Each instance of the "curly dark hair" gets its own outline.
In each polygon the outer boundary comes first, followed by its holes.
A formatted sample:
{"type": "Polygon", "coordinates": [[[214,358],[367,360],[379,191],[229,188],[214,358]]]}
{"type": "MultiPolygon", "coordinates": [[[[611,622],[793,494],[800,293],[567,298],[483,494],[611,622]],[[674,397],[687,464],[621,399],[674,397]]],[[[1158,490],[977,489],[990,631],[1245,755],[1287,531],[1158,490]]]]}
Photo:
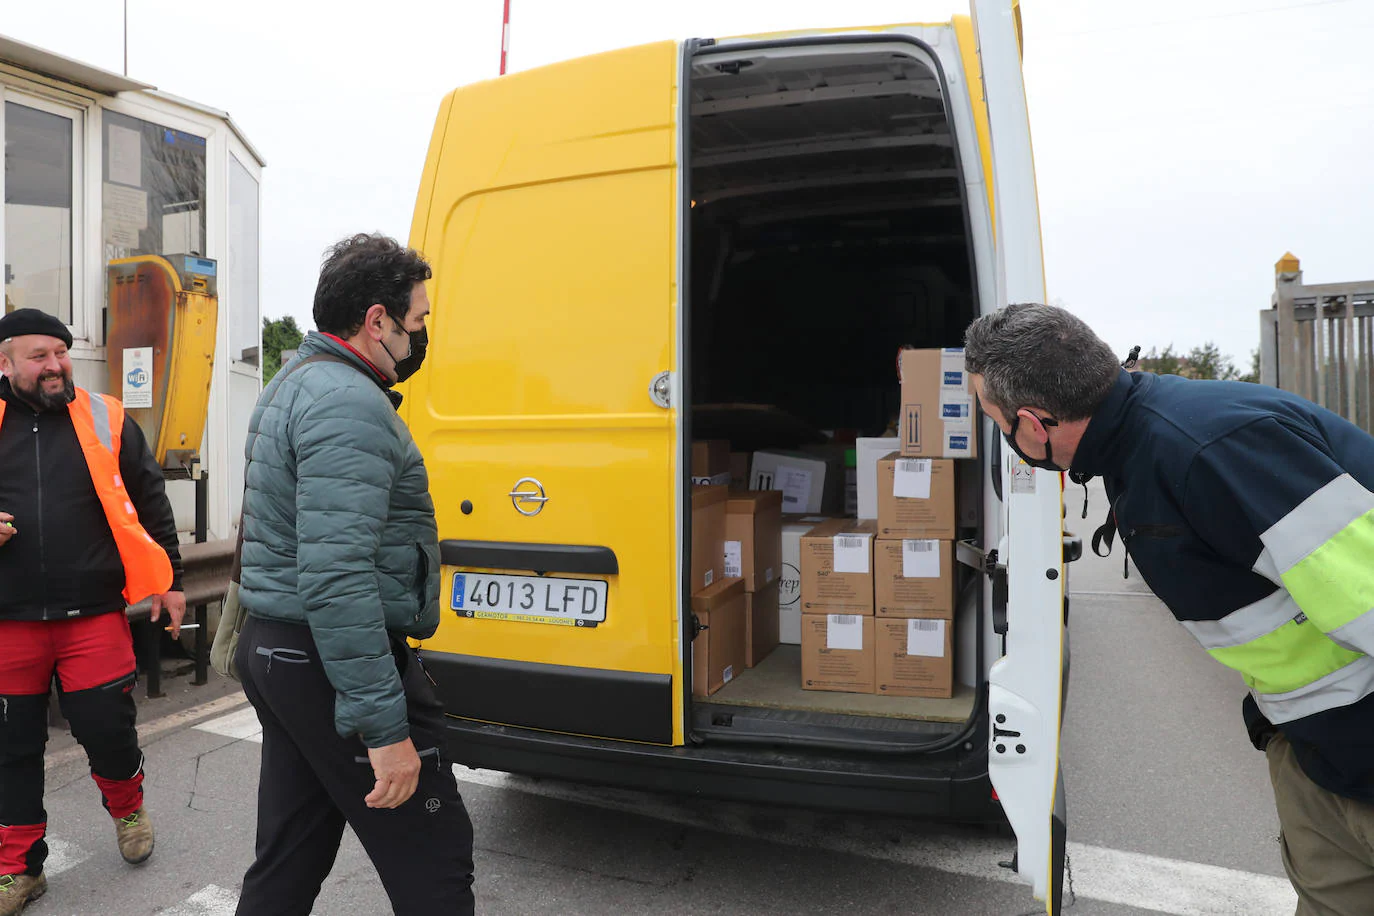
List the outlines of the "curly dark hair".
{"type": "Polygon", "coordinates": [[[421,254],[384,235],[360,233],[336,243],[326,252],[314,298],[313,315],[318,330],[346,338],[355,335],[363,323],[366,312],[374,304],[382,304],[397,323],[404,326],[414,285],[432,278],[431,267],[421,254]]]}

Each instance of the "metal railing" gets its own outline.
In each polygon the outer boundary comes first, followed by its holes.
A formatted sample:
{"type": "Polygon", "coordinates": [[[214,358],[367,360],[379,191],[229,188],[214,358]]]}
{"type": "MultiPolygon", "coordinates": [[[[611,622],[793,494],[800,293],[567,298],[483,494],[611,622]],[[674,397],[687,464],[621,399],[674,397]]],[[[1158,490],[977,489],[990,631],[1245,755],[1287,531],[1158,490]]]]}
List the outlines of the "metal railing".
{"type": "Polygon", "coordinates": [[[1369,432],[1374,432],[1374,281],[1304,285],[1298,260],[1289,254],[1276,264],[1276,286],[1271,308],[1260,313],[1261,347],[1261,382],[1298,394],[1339,414],[1369,432]]]}

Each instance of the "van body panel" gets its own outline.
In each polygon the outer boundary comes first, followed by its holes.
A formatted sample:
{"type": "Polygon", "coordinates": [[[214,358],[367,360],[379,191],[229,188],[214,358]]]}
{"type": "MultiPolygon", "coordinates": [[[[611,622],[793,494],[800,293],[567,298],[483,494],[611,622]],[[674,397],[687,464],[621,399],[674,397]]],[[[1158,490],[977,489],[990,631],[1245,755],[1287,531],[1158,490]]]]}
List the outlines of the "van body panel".
{"type": "MultiPolygon", "coordinates": [[[[441,538],[458,542],[580,546],[612,554],[618,573],[595,576],[529,568],[444,567],[444,595],[456,599],[455,574],[477,583],[487,573],[536,578],[545,573],[607,582],[605,620],[590,626],[459,616],[447,606],[439,632],[423,644],[427,655],[445,653],[530,665],[530,672],[585,668],[587,678],[532,676],[531,684],[557,685],[557,703],[573,708],[611,702],[598,673],[624,673],[630,682],[654,685],[637,704],[659,718],[628,729],[637,739],[681,743],[683,705],[672,685],[683,677],[677,595],[677,412],[654,402],[649,389],[658,373],[676,371],[678,225],[677,103],[679,55],[676,42],[662,42],[554,65],[455,90],[443,115],[443,136],[418,197],[413,240],[435,264],[427,367],[406,386],[410,426],[427,460],[441,538]]],[[[556,728],[547,691],[527,690],[493,701],[462,694],[448,712],[473,719],[500,709],[509,724],[556,728]]],[[[606,718],[583,713],[567,721],[568,729],[606,718]]],[[[630,737],[623,728],[600,730],[607,736],[630,737]]]]}
{"type": "MultiPolygon", "coordinates": [[[[994,663],[989,674],[989,713],[993,718],[989,755],[989,772],[1018,840],[1017,871],[1052,915],[1061,912],[1067,836],[1065,793],[1059,759],[1066,667],[1064,600],[1067,579],[1063,547],[1063,474],[1030,467],[1008,448],[1000,456],[1005,534],[999,545],[999,563],[1004,567],[1007,584],[1005,655],[994,663]]],[[[973,0],[974,26],[986,96],[992,161],[991,176],[998,208],[995,230],[998,268],[995,305],[1046,301],[1039,215],[1029,123],[1022,73],[1019,11],[1016,0],[973,0]]]]}

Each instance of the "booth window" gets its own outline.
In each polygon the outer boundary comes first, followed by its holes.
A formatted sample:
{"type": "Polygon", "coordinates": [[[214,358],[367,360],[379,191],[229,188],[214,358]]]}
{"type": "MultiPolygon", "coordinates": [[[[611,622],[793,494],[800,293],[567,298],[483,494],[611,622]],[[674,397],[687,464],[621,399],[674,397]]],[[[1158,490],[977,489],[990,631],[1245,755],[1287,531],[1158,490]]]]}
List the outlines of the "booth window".
{"type": "Polygon", "coordinates": [[[229,175],[229,230],[228,267],[230,299],[228,303],[229,353],[234,360],[257,363],[260,331],[259,278],[259,184],[250,172],[231,153],[229,175]]]}
{"type": "Polygon", "coordinates": [[[205,254],[206,216],[206,138],[107,110],[103,117],[103,237],[107,261],[140,255],[205,254]]]}
{"type": "Polygon", "coordinates": [[[33,307],[53,315],[68,325],[74,324],[72,281],[73,245],[74,119],[7,100],[4,105],[4,232],[3,236],[4,312],[33,307]]]}

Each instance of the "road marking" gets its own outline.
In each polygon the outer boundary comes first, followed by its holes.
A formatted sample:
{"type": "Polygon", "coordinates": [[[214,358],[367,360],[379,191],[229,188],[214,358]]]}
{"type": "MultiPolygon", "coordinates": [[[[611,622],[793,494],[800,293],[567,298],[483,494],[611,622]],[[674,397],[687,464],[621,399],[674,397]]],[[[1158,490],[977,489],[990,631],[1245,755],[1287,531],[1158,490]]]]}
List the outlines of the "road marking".
{"type": "Polygon", "coordinates": [[[251,705],[244,708],[208,721],[201,722],[195,725],[195,729],[230,738],[262,743],[262,728],[255,709],[251,705]]]}
{"type": "Polygon", "coordinates": [[[205,887],[191,896],[183,903],[163,911],[163,916],[235,916],[239,897],[238,893],[212,884],[205,887]]]}
{"type": "MultiPolygon", "coordinates": [[[[931,825],[929,834],[917,832],[924,825],[893,821],[889,831],[873,819],[735,804],[544,780],[536,781],[493,771],[454,766],[455,777],[464,782],[615,810],[695,827],[794,846],[819,848],[981,879],[1020,884],[1020,879],[996,863],[1011,857],[1011,842],[946,826],[931,825]]],[[[1297,897],[1287,879],[1197,863],[1074,843],[1068,844],[1077,896],[1178,916],[1291,916],[1297,897]]]]}
{"type": "MultiPolygon", "coordinates": [[[[50,877],[69,870],[81,864],[91,857],[91,853],[72,843],[50,836],[44,837],[48,847],[48,856],[44,864],[43,872],[50,877]]],[[[114,841],[112,837],[109,845],[114,846],[114,841]]]]}
{"type": "MultiPolygon", "coordinates": [[[[462,782],[640,815],[660,820],[793,846],[820,848],[980,879],[1020,884],[1020,879],[996,863],[1011,856],[1011,842],[983,834],[935,824],[923,835],[920,823],[891,821],[891,830],[874,829],[875,819],[737,804],[726,804],[684,797],[526,778],[454,765],[454,776],[462,782]]],[[[1078,896],[1178,916],[1289,916],[1296,906],[1296,895],[1286,878],[1076,843],[1067,844],[1078,896]]],[[[261,743],[261,728],[252,707],[197,724],[197,730],[261,743]]]]}
{"type": "MultiPolygon", "coordinates": [[[[145,745],[153,737],[168,731],[195,723],[203,719],[225,713],[247,703],[247,697],[240,691],[139,725],[137,729],[140,743],[145,745]]],[[[78,745],[47,756],[44,769],[50,771],[69,763],[86,759],[85,749],[78,745]]]]}

